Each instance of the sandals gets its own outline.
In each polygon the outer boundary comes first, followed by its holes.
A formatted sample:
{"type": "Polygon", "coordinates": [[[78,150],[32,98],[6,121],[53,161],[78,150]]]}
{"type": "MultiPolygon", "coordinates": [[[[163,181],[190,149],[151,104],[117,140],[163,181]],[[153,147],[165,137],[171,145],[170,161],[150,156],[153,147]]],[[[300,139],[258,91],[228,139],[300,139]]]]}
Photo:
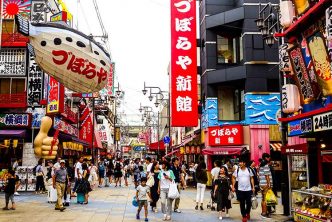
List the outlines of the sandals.
{"type": "Polygon", "coordinates": [[[5,210],[9,210],[9,208],[7,207],[5,207],[1,209],[5,210]]]}

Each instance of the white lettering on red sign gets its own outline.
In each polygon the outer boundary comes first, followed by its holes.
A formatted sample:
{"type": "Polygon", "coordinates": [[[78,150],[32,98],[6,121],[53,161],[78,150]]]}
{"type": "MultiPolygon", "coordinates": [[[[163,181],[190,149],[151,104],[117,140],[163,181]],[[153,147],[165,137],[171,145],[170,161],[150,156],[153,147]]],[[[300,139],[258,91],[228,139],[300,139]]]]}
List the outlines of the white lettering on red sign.
{"type": "Polygon", "coordinates": [[[197,59],[196,36],[196,1],[192,0],[171,0],[171,70],[170,74],[171,78],[171,92],[170,96],[171,102],[171,126],[197,126],[198,121],[197,90],[197,59]]]}

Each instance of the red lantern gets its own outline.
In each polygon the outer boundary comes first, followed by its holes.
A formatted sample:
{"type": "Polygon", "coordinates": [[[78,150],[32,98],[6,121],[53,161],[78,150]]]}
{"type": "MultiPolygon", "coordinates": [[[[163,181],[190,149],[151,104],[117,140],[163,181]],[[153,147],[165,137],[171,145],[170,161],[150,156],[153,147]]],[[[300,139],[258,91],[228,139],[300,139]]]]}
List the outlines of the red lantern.
{"type": "Polygon", "coordinates": [[[196,146],[191,146],[191,154],[195,154],[195,149],[196,151],[195,147],[196,146]]]}
{"type": "Polygon", "coordinates": [[[196,150],[196,154],[200,154],[201,153],[201,149],[200,146],[197,146],[196,150]]]}
{"type": "Polygon", "coordinates": [[[186,146],[185,152],[186,154],[190,154],[190,147],[188,146],[186,146]]]}

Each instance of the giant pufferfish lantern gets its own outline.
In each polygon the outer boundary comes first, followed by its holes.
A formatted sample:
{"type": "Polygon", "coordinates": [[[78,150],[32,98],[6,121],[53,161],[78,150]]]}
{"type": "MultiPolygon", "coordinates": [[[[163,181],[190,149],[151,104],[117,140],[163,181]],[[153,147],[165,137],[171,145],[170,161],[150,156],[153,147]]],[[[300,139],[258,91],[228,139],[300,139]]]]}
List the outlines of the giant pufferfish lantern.
{"type": "Polygon", "coordinates": [[[15,18],[19,33],[29,37],[30,43],[28,46],[30,52],[35,58],[35,60],[41,69],[61,83],[67,88],[76,92],[81,92],[85,93],[96,92],[105,87],[111,67],[111,60],[110,56],[102,46],[90,37],[76,30],[59,23],[31,23],[20,15],[16,15],[15,18]]]}

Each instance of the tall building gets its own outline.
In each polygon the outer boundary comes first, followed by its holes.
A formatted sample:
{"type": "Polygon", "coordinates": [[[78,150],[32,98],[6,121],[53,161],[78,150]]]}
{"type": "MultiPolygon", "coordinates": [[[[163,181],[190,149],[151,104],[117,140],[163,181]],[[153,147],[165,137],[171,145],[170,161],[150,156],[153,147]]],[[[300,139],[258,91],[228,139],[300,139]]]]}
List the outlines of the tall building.
{"type": "Polygon", "coordinates": [[[258,1],[237,1],[227,0],[223,1],[209,0],[202,0],[199,4],[200,41],[200,57],[202,72],[201,77],[202,113],[202,133],[204,133],[204,145],[203,154],[207,155],[209,168],[215,159],[232,158],[241,154],[247,154],[250,159],[257,161],[265,151],[270,153],[270,147],[278,150],[279,146],[273,146],[274,142],[280,141],[277,123],[278,114],[280,109],[278,44],[267,46],[260,32],[257,28],[255,21],[258,17],[259,5],[258,1]]]}

